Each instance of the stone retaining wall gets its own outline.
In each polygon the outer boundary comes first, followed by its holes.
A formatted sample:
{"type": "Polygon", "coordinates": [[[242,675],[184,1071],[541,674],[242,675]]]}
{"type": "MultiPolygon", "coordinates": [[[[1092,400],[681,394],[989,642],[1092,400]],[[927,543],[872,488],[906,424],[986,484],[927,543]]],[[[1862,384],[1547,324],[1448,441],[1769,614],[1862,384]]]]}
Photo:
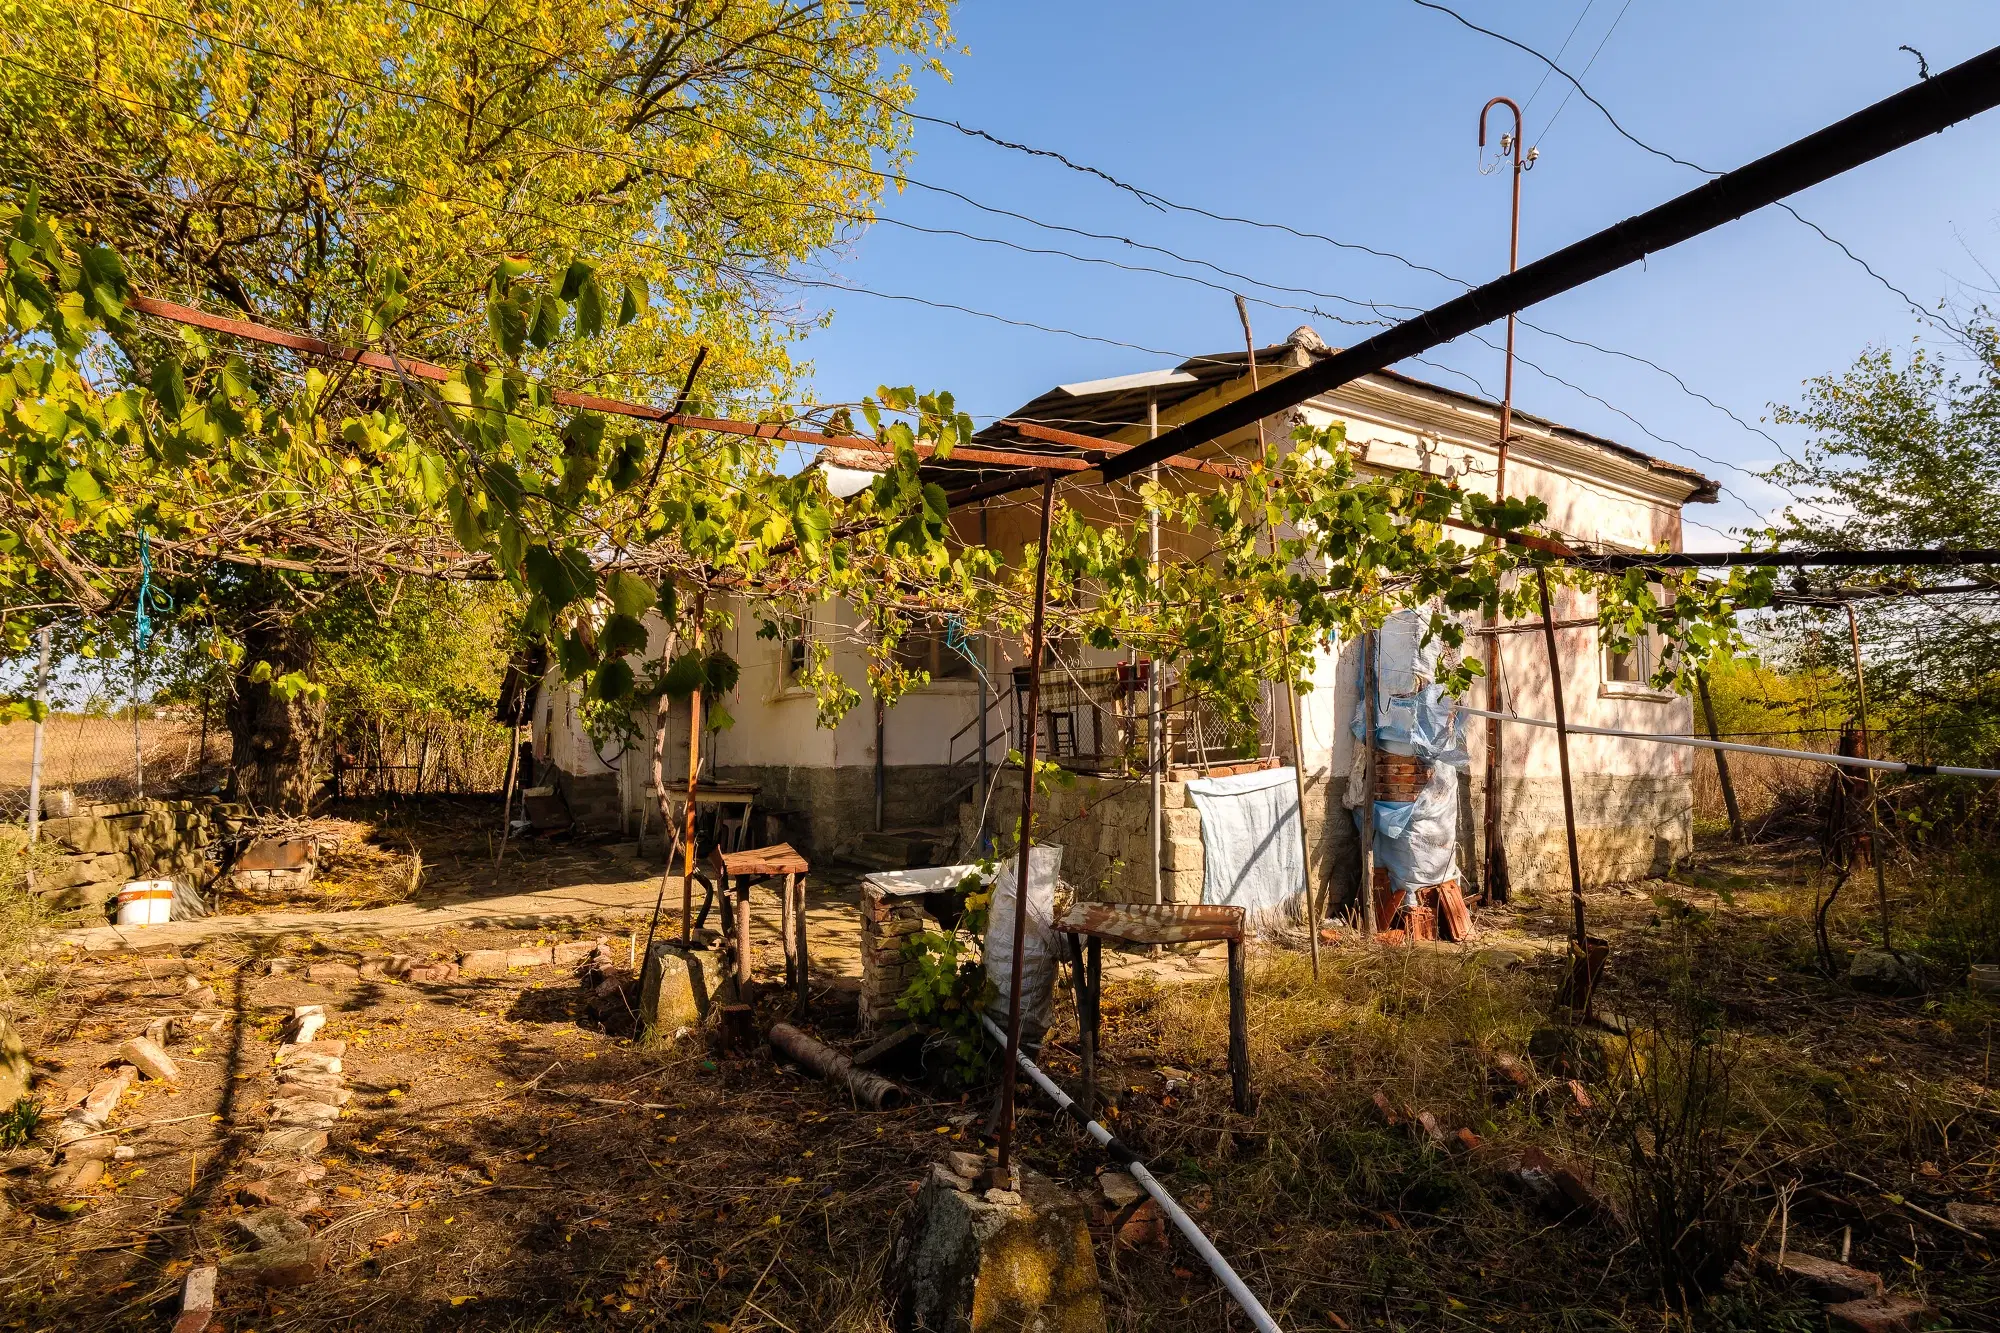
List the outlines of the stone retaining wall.
{"type": "MultiPolygon", "coordinates": [[[[1036,840],[1064,847],[1062,875],[1080,900],[1127,903],[1153,902],[1149,789],[1145,780],[1076,776],[1072,782],[1056,784],[1037,799],[1036,840]]],[[[1162,897],[1168,903],[1200,903],[1205,863],[1199,812],[1188,797],[1186,782],[1162,782],[1162,897]]],[[[1011,830],[1020,802],[1020,769],[1010,768],[997,773],[988,827],[1011,830]]],[[[977,823],[978,810],[968,805],[965,823],[977,823]]]]}
{"type": "Polygon", "coordinates": [[[39,836],[54,842],[65,853],[59,866],[37,877],[36,889],[53,912],[100,913],[126,882],[136,879],[179,879],[200,887],[215,873],[207,852],[215,843],[240,831],[243,809],[211,800],[140,800],[110,803],[77,803],[60,790],[46,794],[39,836]]]}

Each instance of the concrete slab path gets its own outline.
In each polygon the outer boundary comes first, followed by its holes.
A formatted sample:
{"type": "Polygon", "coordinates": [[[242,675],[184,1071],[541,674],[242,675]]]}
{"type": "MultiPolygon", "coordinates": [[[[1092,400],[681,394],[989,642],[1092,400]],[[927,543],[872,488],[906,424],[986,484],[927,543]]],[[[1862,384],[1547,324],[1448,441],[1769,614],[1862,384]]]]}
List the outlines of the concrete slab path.
{"type": "MultiPolygon", "coordinates": [[[[280,911],[243,915],[224,915],[144,927],[95,926],[58,932],[58,942],[83,952],[101,953],[182,949],[221,940],[273,940],[291,936],[304,937],[404,935],[442,929],[540,929],[565,921],[596,919],[621,931],[644,928],[661,888],[657,871],[632,876],[505,894],[439,900],[341,912],[280,911]]],[[[808,944],[815,973],[859,980],[862,971],[855,888],[809,882],[807,910],[808,944]]],[[[1103,970],[1116,981],[1148,976],[1164,984],[1221,977],[1225,969],[1225,950],[1218,945],[1200,953],[1149,955],[1106,951],[1103,970]]],[[[759,965],[782,959],[777,896],[760,887],[752,892],[752,938],[759,965]]],[[[660,931],[669,936],[679,931],[680,876],[668,879],[660,931]]],[[[708,918],[711,930],[722,926],[719,906],[708,918]]],[[[611,877],[619,874],[620,866],[605,866],[611,877]]]]}

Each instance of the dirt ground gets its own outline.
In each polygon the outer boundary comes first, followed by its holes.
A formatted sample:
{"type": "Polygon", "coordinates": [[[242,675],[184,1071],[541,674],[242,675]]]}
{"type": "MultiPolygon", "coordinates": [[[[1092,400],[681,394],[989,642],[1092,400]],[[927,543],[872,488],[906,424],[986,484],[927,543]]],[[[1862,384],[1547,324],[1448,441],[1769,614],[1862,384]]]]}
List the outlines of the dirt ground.
{"type": "MultiPolygon", "coordinates": [[[[697,1039],[646,1047],[595,1029],[574,977],[552,966],[437,984],[268,976],[271,952],[326,959],[461,951],[643,931],[645,919],[613,915],[550,932],[462,930],[383,939],[213,941],[166,956],[81,957],[30,1032],[50,1105],[96,1078],[121,1041],[179,1003],[189,971],[216,989],[225,1016],[219,1030],[176,1039],[181,1086],[139,1085],[112,1123],[136,1150],[73,1216],[24,1205],[0,1226],[5,1329],[163,1328],[188,1268],[248,1249],[231,1220],[264,1115],[280,1024],[295,1004],[325,1004],[356,1095],[335,1127],[308,1223],[327,1249],[326,1270],[308,1286],[271,1290],[225,1272],[217,1321],[223,1330],[464,1329],[884,1330],[882,1275],[895,1222],[927,1164],[948,1148],[977,1149],[984,1095],[949,1095],[919,1061],[892,1071],[919,1094],[905,1110],[874,1114],[765,1055],[725,1058],[697,1039]]],[[[1135,974],[1108,985],[1101,1082],[1112,1127],[1152,1163],[1287,1329],[1826,1329],[1819,1300],[1753,1272],[1739,1273],[1694,1320],[1665,1314],[1636,1237],[1611,1221],[1559,1221],[1508,1183],[1503,1163],[1527,1146],[1600,1170],[1615,1204],[1625,1090],[1613,1072],[1587,1080],[1588,1111],[1554,1078],[1523,1097],[1494,1082],[1492,1053],[1526,1054],[1563,966],[1550,945],[1569,928],[1567,901],[1482,910],[1479,948],[1379,950],[1330,945],[1318,982],[1301,953],[1258,951],[1251,976],[1255,1113],[1229,1110],[1224,989],[1210,972],[1176,985],[1135,974]],[[1482,1140],[1478,1151],[1438,1150],[1379,1118],[1376,1092],[1482,1140]]],[[[2000,1270],[1991,1247],[1935,1223],[1952,1201],[1994,1203],[2000,1179],[2000,1090],[1991,1073],[1992,1006],[1860,995],[1816,973],[1797,908],[1807,870],[1795,857],[1712,853],[1695,874],[1589,894],[1591,928],[1614,942],[1605,1006],[1648,1023],[1691,945],[1735,1053],[1724,1169],[1749,1243],[1849,1259],[1936,1309],[1940,1328],[2000,1328],[2000,1270]]],[[[1096,1251],[1112,1329],[1161,1333],[1248,1327],[1185,1244],[1116,1250],[1103,1232],[1096,1251]]],[[[1025,1090],[1021,1136],[1028,1164],[1084,1189],[1105,1158],[1025,1090]]],[[[810,1028],[838,1046],[854,1041],[851,983],[819,976],[810,1028]]],[[[1063,999],[1044,1065],[1075,1088],[1073,1015],[1063,999]]],[[[1860,907],[1838,921],[1850,945],[1868,928],[1860,907]]],[[[760,975],[775,984],[781,955],[767,938],[760,975]]],[[[840,901],[838,885],[815,887],[815,906],[840,901]]]]}

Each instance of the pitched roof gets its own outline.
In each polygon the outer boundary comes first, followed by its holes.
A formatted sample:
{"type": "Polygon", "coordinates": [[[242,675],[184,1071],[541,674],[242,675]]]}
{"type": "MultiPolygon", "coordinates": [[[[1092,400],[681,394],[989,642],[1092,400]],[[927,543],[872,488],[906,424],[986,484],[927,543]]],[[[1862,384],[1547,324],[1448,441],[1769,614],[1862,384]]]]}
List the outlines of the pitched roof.
{"type": "MultiPolygon", "coordinates": [[[[978,443],[1015,452],[1074,456],[1079,450],[1027,438],[1005,422],[1010,419],[1026,419],[1081,434],[1108,438],[1124,428],[1146,426],[1149,399],[1164,416],[1177,406],[1245,375],[1248,353],[1240,350],[1193,357],[1173,368],[1055,386],[976,434],[978,443]]],[[[1566,441],[1679,480],[1689,487],[1688,503],[1714,503],[1719,493],[1717,483],[1692,468],[1659,458],[1619,442],[1516,409],[1514,419],[1566,441]]],[[[1312,328],[1302,325],[1283,343],[1257,350],[1259,368],[1297,367],[1334,352],[1312,328]]],[[[1498,402],[1391,371],[1380,371],[1364,378],[1463,405],[1471,405],[1498,414],[1498,402]]],[[[974,471],[997,475],[1009,469],[946,464],[938,468],[955,482],[970,480],[974,471]]]]}

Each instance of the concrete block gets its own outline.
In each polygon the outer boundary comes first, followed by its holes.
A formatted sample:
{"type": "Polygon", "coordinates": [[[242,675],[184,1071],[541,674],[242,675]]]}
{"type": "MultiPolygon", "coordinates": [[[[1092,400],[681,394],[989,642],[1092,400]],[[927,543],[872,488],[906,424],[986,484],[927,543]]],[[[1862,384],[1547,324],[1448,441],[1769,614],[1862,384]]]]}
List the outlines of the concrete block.
{"type": "Polygon", "coordinates": [[[896,1330],[935,1333],[997,1333],[1001,1330],[1034,1329],[1057,1333],[1101,1333],[1106,1321],[1083,1202],[1040,1175],[1023,1170],[1020,1191],[990,1190],[981,1195],[965,1188],[954,1172],[942,1167],[930,1174],[892,1249],[890,1280],[896,1330]]]}
{"type": "Polygon", "coordinates": [[[554,960],[553,949],[546,947],[533,948],[518,947],[507,950],[507,967],[512,968],[537,967],[550,965],[554,960]]]}
{"type": "Polygon", "coordinates": [[[1191,839],[1199,841],[1201,835],[1200,812],[1190,805],[1184,808],[1163,809],[1162,816],[1165,836],[1172,839],[1191,839]]]}
{"type": "Polygon", "coordinates": [[[1204,879],[1202,870],[1192,870],[1176,870],[1163,872],[1162,879],[1163,895],[1168,903],[1185,904],[1201,903],[1204,879]]]}
{"type": "Polygon", "coordinates": [[[309,1158],[318,1156],[325,1151],[328,1141],[328,1133],[323,1129],[308,1127],[284,1127],[267,1130],[255,1149],[255,1156],[265,1158],[309,1158]]]}
{"type": "Polygon", "coordinates": [[[225,1258],[220,1266],[227,1271],[253,1276],[263,1286],[278,1288],[306,1285],[317,1278],[325,1262],[324,1246],[314,1240],[304,1240],[290,1244],[225,1258]]]}
{"type": "Polygon", "coordinates": [[[130,854],[120,852],[102,855],[80,855],[68,857],[47,872],[37,877],[37,891],[46,895],[92,886],[102,886],[102,891],[88,897],[92,905],[101,904],[117,885],[136,877],[137,868],[130,854]]]}
{"type": "Polygon", "coordinates": [[[164,1082],[179,1082],[179,1070],[171,1057],[155,1043],[144,1037],[135,1037],[122,1044],[119,1050],[120,1057],[130,1063],[146,1078],[164,1082]]]}
{"type": "Polygon", "coordinates": [[[501,949],[472,950],[460,956],[458,966],[462,974],[472,976],[501,974],[507,970],[509,950],[501,949]]]}
{"type": "Polygon", "coordinates": [[[1190,807],[1190,799],[1184,782],[1163,782],[1161,786],[1162,792],[1162,810],[1176,810],[1190,807]]]}
{"type": "Polygon", "coordinates": [[[1162,844],[1162,866],[1167,869],[1182,871],[1201,871],[1205,864],[1205,850],[1198,836],[1194,838],[1174,838],[1162,844]]]}
{"type": "Polygon", "coordinates": [[[309,966],[306,970],[306,978],[311,981],[321,983],[336,983],[360,979],[360,969],[355,965],[343,963],[320,963],[309,966]]]}
{"type": "Polygon", "coordinates": [[[279,1247],[305,1239],[309,1230],[303,1222],[277,1207],[262,1207],[232,1219],[238,1230],[257,1247],[266,1249],[279,1247]]]}
{"type": "Polygon", "coordinates": [[[218,1270],[213,1264],[195,1267],[189,1272],[184,1289],[182,1307],[171,1333],[202,1333],[213,1318],[218,1270]]]}
{"type": "Polygon", "coordinates": [[[649,952],[643,972],[638,1018],[641,1034],[671,1038],[680,1028],[698,1028],[708,1012],[710,997],[706,975],[706,955],[699,951],[683,950],[676,943],[656,942],[649,952]]]}

